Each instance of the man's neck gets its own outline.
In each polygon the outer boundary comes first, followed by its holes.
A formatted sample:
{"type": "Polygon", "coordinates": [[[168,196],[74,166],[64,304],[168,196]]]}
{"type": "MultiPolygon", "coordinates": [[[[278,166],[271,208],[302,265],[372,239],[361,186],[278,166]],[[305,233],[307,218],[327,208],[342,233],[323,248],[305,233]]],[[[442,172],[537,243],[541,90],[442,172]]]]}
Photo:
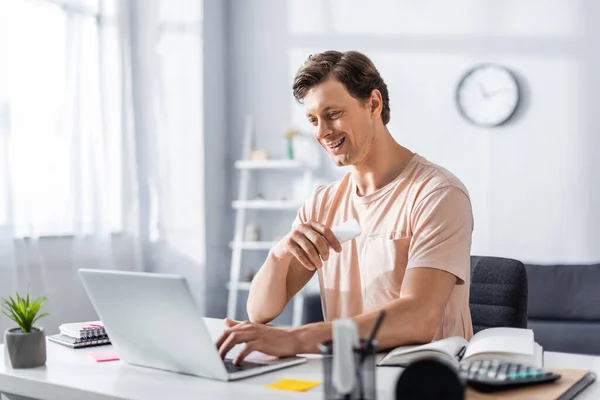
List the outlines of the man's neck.
{"type": "Polygon", "coordinates": [[[374,138],[370,152],[366,159],[361,163],[353,166],[352,173],[353,178],[357,185],[357,191],[359,196],[364,196],[374,192],[391,182],[401,173],[412,158],[414,153],[397,143],[390,134],[385,126],[383,131],[378,132],[378,137],[374,138]]]}

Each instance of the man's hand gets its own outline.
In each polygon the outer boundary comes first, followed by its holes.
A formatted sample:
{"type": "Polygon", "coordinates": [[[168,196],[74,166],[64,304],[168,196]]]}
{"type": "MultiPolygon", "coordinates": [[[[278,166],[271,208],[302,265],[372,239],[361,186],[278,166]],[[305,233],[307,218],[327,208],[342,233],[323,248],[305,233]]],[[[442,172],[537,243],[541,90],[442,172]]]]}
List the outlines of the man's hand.
{"type": "Polygon", "coordinates": [[[296,337],[291,331],[266,325],[253,323],[248,321],[240,322],[236,322],[229,319],[225,319],[225,323],[227,327],[217,340],[216,345],[221,357],[224,358],[229,351],[237,344],[245,343],[247,345],[236,356],[233,362],[237,364],[244,360],[252,351],[258,351],[270,355],[278,357],[292,356],[297,354],[298,345],[296,337]]]}
{"type": "Polygon", "coordinates": [[[310,221],[305,224],[300,224],[287,235],[283,238],[271,249],[271,253],[278,259],[291,259],[294,257],[307,269],[313,271],[322,267],[322,260],[328,260],[330,248],[334,249],[337,253],[341,251],[341,246],[337,238],[329,228],[318,222],[314,221],[310,221]]]}

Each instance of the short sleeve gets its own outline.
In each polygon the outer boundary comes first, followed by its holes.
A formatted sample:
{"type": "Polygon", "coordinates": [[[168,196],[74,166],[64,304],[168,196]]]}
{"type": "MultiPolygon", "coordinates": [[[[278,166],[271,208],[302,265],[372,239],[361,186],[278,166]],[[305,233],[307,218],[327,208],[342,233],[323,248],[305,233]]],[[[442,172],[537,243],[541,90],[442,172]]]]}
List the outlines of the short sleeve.
{"type": "Polygon", "coordinates": [[[429,194],[418,203],[411,214],[412,239],[410,243],[407,268],[428,267],[447,271],[455,275],[459,280],[458,284],[464,284],[470,268],[470,256],[473,226],[473,219],[470,199],[466,193],[454,186],[437,189],[429,194]]]}
{"type": "Polygon", "coordinates": [[[305,202],[299,209],[295,218],[292,224],[292,229],[293,229],[300,224],[305,223],[309,220],[308,215],[307,209],[307,205],[305,202]]]}
{"type": "Polygon", "coordinates": [[[295,218],[292,224],[292,230],[298,225],[309,221],[314,219],[315,210],[317,206],[317,201],[318,195],[323,189],[320,185],[317,189],[302,205],[299,209],[295,218]]]}

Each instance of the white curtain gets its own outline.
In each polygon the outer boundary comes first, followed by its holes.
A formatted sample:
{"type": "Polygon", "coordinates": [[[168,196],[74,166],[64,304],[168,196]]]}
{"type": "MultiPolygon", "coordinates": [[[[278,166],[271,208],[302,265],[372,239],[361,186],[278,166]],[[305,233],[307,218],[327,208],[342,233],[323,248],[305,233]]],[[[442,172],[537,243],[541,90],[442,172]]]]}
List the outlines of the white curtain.
{"type": "MultiPolygon", "coordinates": [[[[150,270],[158,272],[176,272],[186,277],[200,309],[204,310],[205,268],[205,256],[204,150],[203,119],[202,12],[203,1],[199,0],[156,0],[156,19],[150,18],[150,29],[155,30],[155,36],[146,31],[146,39],[155,37],[150,46],[156,57],[157,92],[154,98],[158,99],[156,139],[152,143],[156,146],[153,170],[155,185],[151,191],[156,207],[151,210],[149,238],[153,244],[150,270]]],[[[148,0],[136,0],[136,10],[150,9],[148,0]]]]}
{"type": "MultiPolygon", "coordinates": [[[[195,282],[202,282],[203,258],[202,169],[190,164],[193,155],[201,161],[202,147],[191,148],[201,136],[201,114],[183,107],[182,115],[172,115],[180,95],[173,79],[181,65],[173,62],[177,54],[161,53],[160,3],[130,0],[4,0],[0,2],[0,180],[0,297],[29,289],[33,296],[48,295],[46,310],[52,313],[41,322],[51,334],[60,323],[94,318],[95,314],[77,275],[78,268],[91,268],[180,272],[195,282]],[[154,10],[154,17],[148,18],[148,10],[154,10]],[[188,188],[186,178],[195,179],[188,188]]],[[[12,324],[5,318],[0,318],[0,332],[12,324]]],[[[202,286],[195,286],[196,299],[202,301],[202,286]]],[[[197,86],[192,93],[199,102],[201,88],[197,86]]],[[[195,56],[200,57],[201,50],[198,46],[195,56]]]]}
{"type": "Polygon", "coordinates": [[[141,156],[139,160],[142,186],[148,197],[148,230],[143,236],[148,238],[146,267],[151,272],[177,273],[186,277],[199,309],[204,311],[205,274],[204,181],[203,92],[202,41],[202,0],[132,0],[133,15],[132,26],[134,51],[132,64],[137,138],[141,156]]]}

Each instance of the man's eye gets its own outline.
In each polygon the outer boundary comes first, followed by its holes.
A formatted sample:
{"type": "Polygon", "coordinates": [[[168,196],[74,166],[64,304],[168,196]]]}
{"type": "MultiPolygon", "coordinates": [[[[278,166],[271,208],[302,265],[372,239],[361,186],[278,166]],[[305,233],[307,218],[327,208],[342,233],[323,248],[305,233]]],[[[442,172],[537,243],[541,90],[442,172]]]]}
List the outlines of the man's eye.
{"type": "Polygon", "coordinates": [[[341,114],[341,112],[339,111],[335,111],[337,112],[333,112],[329,114],[329,118],[332,119],[338,118],[341,114]]]}
{"type": "Polygon", "coordinates": [[[317,121],[317,120],[313,118],[309,118],[308,120],[310,124],[315,125],[317,121]]]}

